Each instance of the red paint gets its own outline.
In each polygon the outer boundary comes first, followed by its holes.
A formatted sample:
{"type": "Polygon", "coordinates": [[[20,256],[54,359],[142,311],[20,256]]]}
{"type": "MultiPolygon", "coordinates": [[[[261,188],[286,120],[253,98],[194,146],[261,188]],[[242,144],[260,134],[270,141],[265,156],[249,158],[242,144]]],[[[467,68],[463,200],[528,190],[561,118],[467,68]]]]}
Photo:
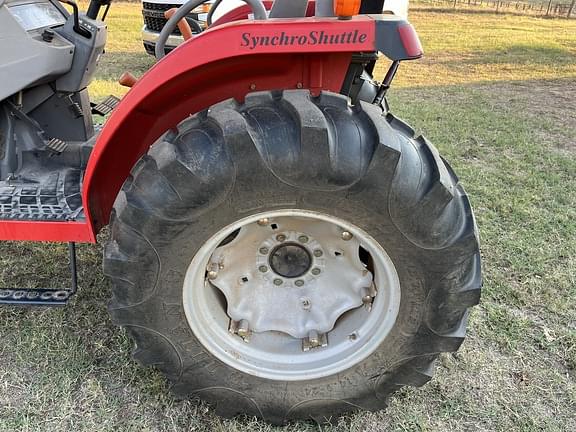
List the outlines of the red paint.
{"type": "Polygon", "coordinates": [[[253,87],[257,90],[308,88],[317,93],[322,89],[339,92],[353,52],[373,51],[375,46],[375,24],[369,16],[358,16],[345,22],[334,18],[308,18],[285,20],[245,21],[223,24],[208,30],[183,44],[149,70],[126,95],[107,122],[99,137],[89,162],[84,180],[83,201],[91,231],[96,232],[107,223],[112,206],[121,186],[135,163],[159,136],[190,114],[198,112],[213,104],[231,97],[241,100],[253,87]],[[246,33],[252,37],[280,36],[296,37],[295,44],[261,45],[253,46],[244,44],[246,33]],[[344,41],[340,44],[297,44],[312,31],[321,32],[344,41]],[[322,66],[322,74],[313,71],[320,62],[322,66]],[[351,31],[356,37],[348,37],[351,31]]]}
{"type": "Polygon", "coordinates": [[[401,41],[408,56],[412,58],[418,58],[422,57],[423,53],[423,49],[421,43],[417,34],[415,30],[411,24],[408,23],[398,26],[398,30],[400,37],[401,41]]]}
{"type": "Polygon", "coordinates": [[[114,200],[134,164],[163,133],[191,114],[196,113],[220,101],[233,97],[240,101],[251,91],[300,88],[309,89],[316,95],[322,90],[339,92],[353,52],[375,51],[375,25],[372,17],[358,16],[346,21],[329,18],[306,18],[286,20],[238,21],[219,25],[184,43],[155,65],[135,84],[112,114],[99,136],[89,161],[83,183],[82,197],[86,218],[85,222],[0,221],[0,239],[10,240],[95,242],[98,230],[108,222],[114,200]],[[310,32],[322,34],[335,43],[314,43],[310,32]],[[246,39],[260,41],[278,36],[277,43],[245,43],[246,39]],[[280,43],[284,36],[289,38],[290,43],[280,43]]]}
{"type": "Polygon", "coordinates": [[[85,222],[59,222],[21,221],[4,220],[0,222],[0,240],[7,240],[30,241],[60,241],[87,242],[96,243],[95,234],[91,227],[85,222]]]}

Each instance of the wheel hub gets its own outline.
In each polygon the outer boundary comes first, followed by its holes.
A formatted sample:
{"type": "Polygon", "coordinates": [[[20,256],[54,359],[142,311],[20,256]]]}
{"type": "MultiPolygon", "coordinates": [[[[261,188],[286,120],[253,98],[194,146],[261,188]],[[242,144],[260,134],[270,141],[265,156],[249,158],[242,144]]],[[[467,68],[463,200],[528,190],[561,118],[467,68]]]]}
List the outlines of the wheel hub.
{"type": "Polygon", "coordinates": [[[299,381],[329,376],[349,368],[371,354],[387,336],[395,323],[400,303],[399,281],[394,265],[380,244],[362,229],[340,218],[308,210],[286,209],[256,214],[236,221],[218,231],[200,247],[189,266],[183,286],[183,303],[188,324],[204,348],[224,363],[251,375],[282,381],[299,381]],[[302,251],[309,254],[305,259],[302,251]]]}
{"type": "Polygon", "coordinates": [[[294,278],[302,276],[310,269],[312,262],[311,254],[306,248],[296,243],[288,243],[277,246],[269,256],[269,263],[272,270],[279,275],[288,278],[294,278]]]}
{"type": "Polygon", "coordinates": [[[227,301],[227,312],[232,321],[241,322],[241,328],[249,326],[250,331],[259,333],[271,331],[278,331],[299,339],[310,338],[330,332],[342,313],[363,305],[363,299],[370,291],[374,276],[359,259],[358,252],[360,244],[358,239],[342,236],[344,230],[336,224],[312,219],[281,217],[268,220],[268,224],[254,223],[244,226],[233,241],[219,247],[213,253],[207,271],[209,281],[223,293],[227,301]]]}

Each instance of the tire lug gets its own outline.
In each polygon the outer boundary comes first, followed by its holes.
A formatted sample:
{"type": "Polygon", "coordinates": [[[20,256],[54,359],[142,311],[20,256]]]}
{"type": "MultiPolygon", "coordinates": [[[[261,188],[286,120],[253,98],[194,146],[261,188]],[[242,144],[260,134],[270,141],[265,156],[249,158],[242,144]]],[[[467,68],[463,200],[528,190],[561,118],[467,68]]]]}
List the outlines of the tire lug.
{"type": "Polygon", "coordinates": [[[348,241],[352,239],[353,237],[352,233],[351,233],[348,231],[344,231],[341,233],[341,237],[344,241],[348,241]]]}

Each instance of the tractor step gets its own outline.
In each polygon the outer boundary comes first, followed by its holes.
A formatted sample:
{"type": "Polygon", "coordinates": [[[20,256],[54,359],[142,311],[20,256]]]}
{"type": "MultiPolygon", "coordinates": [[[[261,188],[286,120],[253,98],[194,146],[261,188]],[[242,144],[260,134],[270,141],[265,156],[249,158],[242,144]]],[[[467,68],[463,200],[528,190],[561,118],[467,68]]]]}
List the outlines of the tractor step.
{"type": "Polygon", "coordinates": [[[69,253],[69,266],[71,274],[71,288],[65,289],[43,288],[6,288],[0,289],[0,305],[44,306],[62,306],[66,305],[68,301],[77,291],[77,275],[76,254],[75,243],[70,242],[68,245],[69,253]]]}
{"type": "Polygon", "coordinates": [[[110,95],[105,99],[101,102],[97,104],[92,104],[92,114],[100,115],[101,116],[105,116],[111,112],[112,112],[115,107],[120,103],[120,99],[112,95],[110,95]]]}
{"type": "Polygon", "coordinates": [[[83,173],[81,169],[68,168],[49,172],[41,173],[37,172],[23,173],[0,182],[0,220],[37,221],[74,221],[83,220],[84,216],[81,195],[81,186],[83,173]]]}

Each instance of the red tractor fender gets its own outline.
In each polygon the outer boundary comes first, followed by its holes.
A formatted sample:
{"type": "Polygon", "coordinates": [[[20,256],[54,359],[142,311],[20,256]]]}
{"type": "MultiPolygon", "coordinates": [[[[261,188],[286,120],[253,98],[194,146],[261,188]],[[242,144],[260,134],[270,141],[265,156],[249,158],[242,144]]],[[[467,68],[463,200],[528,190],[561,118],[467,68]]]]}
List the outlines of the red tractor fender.
{"type": "Polygon", "coordinates": [[[98,138],[87,167],[84,179],[83,200],[87,222],[93,241],[99,229],[107,224],[115,198],[135,163],[160,136],[188,116],[201,111],[218,102],[230,98],[242,101],[248,92],[282,89],[308,89],[317,95],[322,89],[339,93],[353,52],[376,51],[376,21],[368,16],[358,16],[347,21],[334,18],[306,18],[286,20],[240,21],[219,25],[184,43],[147,71],[122,100],[106,123],[98,138]]]}

